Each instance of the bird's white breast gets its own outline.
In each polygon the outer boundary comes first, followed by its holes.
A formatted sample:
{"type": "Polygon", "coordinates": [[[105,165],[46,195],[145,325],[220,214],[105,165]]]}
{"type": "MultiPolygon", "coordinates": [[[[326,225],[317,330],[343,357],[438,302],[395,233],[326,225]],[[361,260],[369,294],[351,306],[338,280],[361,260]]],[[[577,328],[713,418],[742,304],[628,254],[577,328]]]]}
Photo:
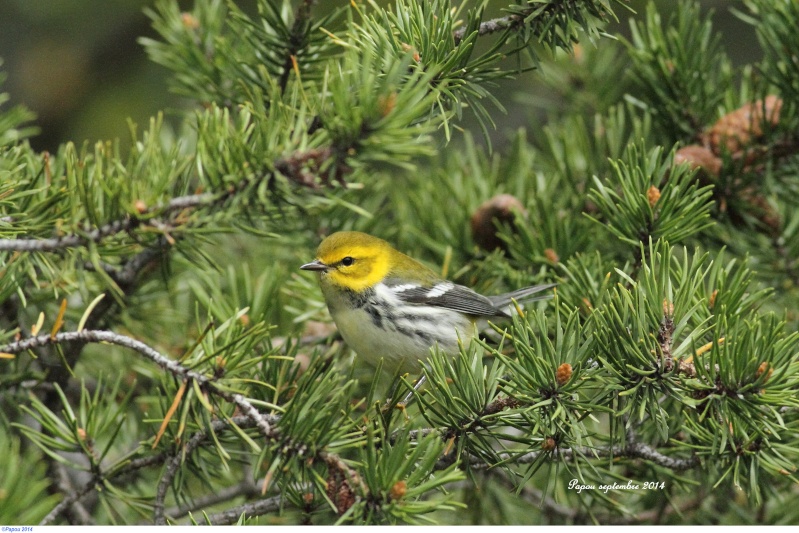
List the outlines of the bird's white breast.
{"type": "Polygon", "coordinates": [[[419,374],[421,370],[420,360],[429,357],[431,347],[437,346],[446,353],[455,354],[458,350],[458,337],[466,344],[476,333],[472,320],[460,313],[439,307],[406,304],[400,301],[394,289],[381,284],[375,286],[374,291],[360,306],[355,307],[328,300],[331,314],[344,340],[362,359],[375,366],[383,359],[383,370],[393,373],[397,371],[419,374]]]}

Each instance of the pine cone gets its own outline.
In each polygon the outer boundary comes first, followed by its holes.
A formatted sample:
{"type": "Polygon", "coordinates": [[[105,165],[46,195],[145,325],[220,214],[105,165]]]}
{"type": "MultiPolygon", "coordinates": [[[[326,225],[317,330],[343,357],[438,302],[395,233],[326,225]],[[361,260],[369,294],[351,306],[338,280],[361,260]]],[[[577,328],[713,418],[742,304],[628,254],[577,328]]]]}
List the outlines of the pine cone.
{"type": "Polygon", "coordinates": [[[712,179],[718,176],[720,172],[722,163],[721,159],[715,155],[708,148],[695,144],[685,146],[676,151],[674,158],[674,166],[685,162],[693,169],[700,169],[700,181],[703,185],[712,182],[712,179]]]}
{"type": "Polygon", "coordinates": [[[661,196],[661,191],[653,185],[647,190],[647,197],[650,207],[654,208],[661,196]]]}
{"type": "Polygon", "coordinates": [[[500,248],[506,250],[506,244],[498,237],[495,220],[506,223],[515,224],[517,215],[527,217],[527,212],[521,202],[513,196],[508,194],[500,194],[483,203],[474,213],[471,218],[471,229],[474,242],[483,249],[490,251],[500,248]]]}
{"type": "Polygon", "coordinates": [[[334,504],[339,515],[346,513],[355,502],[355,495],[344,475],[339,471],[335,470],[331,470],[328,476],[326,491],[327,495],[334,504]]]}
{"type": "Polygon", "coordinates": [[[782,105],[782,101],[778,96],[770,95],[763,100],[759,100],[745,105],[738,109],[722,117],[704,133],[704,137],[711,150],[718,155],[727,152],[734,155],[739,153],[742,149],[746,149],[752,140],[763,135],[764,111],[767,122],[772,125],[778,124],[782,105]]]}
{"type": "Polygon", "coordinates": [[[563,363],[557,368],[556,373],[556,379],[557,383],[561,386],[567,383],[570,379],[572,375],[573,370],[572,366],[568,363],[563,363]]]}
{"type": "Polygon", "coordinates": [[[773,369],[768,362],[761,362],[756,372],[756,378],[760,378],[764,373],[767,376],[764,378],[764,382],[770,378],[773,373],[773,369]]]}
{"type": "Polygon", "coordinates": [[[389,496],[391,500],[395,501],[400,500],[404,497],[407,491],[407,484],[404,480],[400,480],[394,484],[391,488],[389,492],[389,496]]]}

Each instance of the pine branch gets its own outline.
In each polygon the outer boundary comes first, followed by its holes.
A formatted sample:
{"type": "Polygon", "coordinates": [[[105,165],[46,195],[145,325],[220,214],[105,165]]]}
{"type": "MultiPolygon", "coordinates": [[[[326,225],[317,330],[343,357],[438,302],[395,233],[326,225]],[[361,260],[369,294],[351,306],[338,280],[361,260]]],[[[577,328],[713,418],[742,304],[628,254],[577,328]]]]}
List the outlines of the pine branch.
{"type": "Polygon", "coordinates": [[[235,424],[243,429],[254,426],[252,418],[238,416],[233,418],[229,421],[223,420],[214,421],[211,425],[210,431],[204,429],[195,433],[186,443],[181,449],[178,449],[168,462],[159,482],[154,502],[154,510],[153,521],[155,525],[167,525],[164,503],[167,491],[179,469],[183,463],[193,452],[198,447],[207,439],[210,432],[217,432],[225,429],[229,427],[231,423],[235,424]]]}
{"type": "MultiPolygon", "coordinates": [[[[506,16],[493,19],[480,23],[477,32],[479,36],[484,36],[493,33],[505,30],[513,30],[524,24],[524,16],[520,14],[513,14],[506,16]]],[[[466,28],[461,28],[453,32],[453,36],[456,44],[459,44],[465,37],[466,28]]]]}
{"type": "Polygon", "coordinates": [[[249,517],[259,516],[279,510],[283,505],[283,496],[274,496],[241,505],[219,513],[213,514],[208,516],[208,523],[211,525],[230,525],[236,523],[242,515],[249,517]]]}
{"type": "MultiPolygon", "coordinates": [[[[150,225],[166,232],[177,227],[185,227],[189,222],[173,227],[178,213],[186,209],[219,207],[232,198],[243,193],[256,181],[268,181],[274,178],[274,171],[268,171],[254,178],[250,177],[241,180],[235,185],[220,193],[208,193],[189,195],[173,198],[165,204],[146,209],[139,216],[127,215],[121,219],[113,221],[93,230],[46,239],[0,239],[0,251],[41,252],[54,252],[66,249],[85,247],[91,244],[100,244],[106,239],[124,232],[130,232],[142,226],[150,225]],[[169,215],[164,223],[156,217],[169,215]]],[[[317,188],[317,177],[307,167],[319,175],[323,183],[329,183],[335,180],[340,180],[353,170],[346,164],[345,157],[336,154],[347,152],[347,146],[338,151],[330,147],[300,151],[274,160],[274,168],[291,181],[299,185],[310,188],[317,188]],[[327,166],[328,160],[334,160],[333,164],[327,166]]]]}
{"type": "Polygon", "coordinates": [[[66,468],[63,464],[59,463],[53,459],[49,459],[49,468],[55,478],[55,487],[60,493],[65,495],[69,501],[60,511],[68,514],[70,523],[74,525],[93,525],[95,522],[91,515],[82,504],[78,501],[83,495],[79,497],[69,498],[69,496],[78,493],[73,486],[66,468]]]}
{"type": "Polygon", "coordinates": [[[235,405],[248,417],[252,420],[266,438],[270,440],[277,438],[277,432],[270,421],[270,417],[263,415],[247,400],[240,394],[235,394],[222,390],[215,384],[214,379],[187,368],[163,355],[149,346],[137,340],[109,331],[84,330],[79,332],[70,332],[60,333],[54,336],[43,335],[11,343],[0,349],[7,353],[14,354],[48,345],[75,342],[109,343],[131,349],[155,363],[178,378],[193,380],[210,392],[235,405]]]}
{"type": "Polygon", "coordinates": [[[229,487],[223,488],[212,493],[195,499],[191,502],[165,510],[164,514],[174,520],[183,517],[192,512],[223,503],[242,496],[247,497],[253,497],[261,494],[260,486],[263,482],[263,479],[255,481],[247,479],[239,483],[229,487]]]}
{"type": "Polygon", "coordinates": [[[445,439],[462,436],[476,431],[483,427],[481,422],[484,417],[496,414],[506,409],[519,407],[523,403],[519,400],[511,397],[499,397],[484,407],[480,413],[473,420],[466,420],[461,423],[459,428],[448,428],[444,436],[445,439]]]}
{"type": "Polygon", "coordinates": [[[112,270],[114,272],[107,272],[117,285],[118,285],[127,293],[131,290],[142,271],[158,259],[168,248],[168,243],[166,239],[162,237],[153,245],[146,248],[128,260],[120,268],[112,270]]]}
{"type": "Polygon", "coordinates": [[[65,492],[65,498],[55,507],[40,521],[39,525],[50,525],[57,518],[82,498],[93,490],[100,484],[107,480],[111,480],[147,467],[161,464],[167,459],[168,455],[163,452],[153,456],[133,460],[125,466],[113,472],[109,475],[101,473],[95,474],[92,479],[77,490],[65,492]]]}
{"type": "MultiPolygon", "coordinates": [[[[279,417],[261,414],[250,401],[240,394],[227,392],[216,385],[215,380],[197,372],[189,369],[163,355],[149,346],[137,340],[109,331],[84,330],[79,332],[67,332],[54,335],[43,335],[7,344],[0,348],[0,352],[15,354],[47,345],[74,342],[104,342],[128,348],[145,357],[178,378],[195,381],[208,392],[236,405],[239,409],[262,434],[268,441],[273,442],[279,438],[279,431],[274,425],[279,417]]],[[[360,487],[365,494],[369,491],[358,473],[346,464],[341,457],[324,449],[316,450],[315,457],[325,463],[328,468],[341,474],[351,485],[360,487]]],[[[308,448],[304,443],[288,443],[284,445],[302,457],[307,454],[308,448]]]]}
{"type": "MultiPolygon", "coordinates": [[[[160,511],[161,519],[165,515],[174,519],[183,516],[192,510],[219,503],[243,495],[253,495],[258,494],[259,490],[256,483],[248,481],[221,491],[199,500],[190,506],[184,506],[164,512],[163,507],[163,499],[167,488],[182,462],[188,455],[208,438],[209,432],[205,430],[196,433],[189,440],[184,448],[176,451],[173,455],[162,452],[152,456],[133,460],[121,468],[108,473],[100,472],[95,474],[92,479],[76,490],[62,490],[66,497],[41,520],[40,525],[49,525],[82,498],[104,483],[147,467],[154,466],[169,462],[167,469],[162,478],[155,501],[155,512],[157,517],[160,511]],[[161,504],[159,509],[159,494],[161,504]]],[[[243,429],[255,426],[250,418],[242,416],[232,417],[229,421],[214,421],[211,426],[214,432],[222,431],[234,424],[243,429]]]]}
{"type": "MultiPolygon", "coordinates": [[[[497,456],[502,463],[521,464],[532,463],[538,460],[544,455],[550,455],[554,459],[570,461],[577,457],[592,457],[597,458],[620,457],[644,459],[660,466],[676,471],[688,470],[699,465],[698,457],[694,456],[688,459],[677,459],[664,455],[652,447],[637,440],[634,434],[630,432],[625,446],[602,447],[556,448],[550,451],[544,450],[520,454],[510,451],[499,452],[497,456]]],[[[463,421],[460,426],[455,428],[422,429],[411,431],[411,437],[418,439],[435,432],[439,433],[443,440],[458,438],[477,431],[482,428],[481,419],[486,416],[496,414],[506,409],[519,407],[522,403],[518,399],[507,397],[499,397],[483,408],[479,415],[472,420],[463,421]]],[[[459,460],[464,462],[474,468],[483,469],[492,469],[495,465],[487,463],[483,459],[468,454],[464,457],[459,459],[455,455],[442,457],[437,463],[437,469],[445,468],[459,460]]],[[[396,432],[391,439],[395,439],[398,434],[396,432]]],[[[664,328],[674,327],[666,324],[664,328]]]]}
{"type": "Polygon", "coordinates": [[[330,470],[340,473],[348,482],[352,486],[358,486],[364,494],[368,494],[368,488],[358,473],[347,465],[338,455],[330,453],[325,450],[322,450],[316,455],[324,461],[330,470]]]}
{"type": "MultiPolygon", "coordinates": [[[[533,34],[548,30],[551,26],[556,25],[559,20],[569,16],[576,11],[591,8],[596,12],[602,14],[606,13],[605,7],[597,8],[589,2],[582,2],[575,0],[551,0],[543,6],[540,2],[530,2],[526,8],[517,8],[517,11],[506,16],[496,18],[481,22],[477,30],[477,36],[483,36],[503,31],[512,32],[528,26],[533,28],[533,34]]],[[[453,37],[456,45],[463,41],[466,36],[466,28],[461,28],[453,32],[453,37]]]]}
{"type": "MultiPolygon", "coordinates": [[[[128,215],[121,219],[113,221],[93,230],[78,234],[71,234],[56,238],[44,239],[0,239],[0,251],[45,252],[52,252],[71,248],[84,247],[90,244],[98,244],[108,237],[114,236],[120,233],[131,231],[146,223],[143,218],[128,215]]],[[[147,209],[141,215],[156,214],[168,214],[194,207],[204,206],[220,200],[220,196],[208,193],[197,195],[191,195],[174,198],[164,205],[147,209]]]]}
{"type": "Polygon", "coordinates": [[[98,243],[107,237],[115,235],[121,232],[133,230],[141,224],[141,219],[128,216],[123,219],[111,222],[99,228],[89,231],[84,234],[74,234],[56,238],[44,239],[6,239],[0,240],[0,251],[47,252],[85,246],[91,243],[98,243]]]}
{"type": "MultiPolygon", "coordinates": [[[[122,268],[107,272],[122,290],[123,296],[128,296],[135,290],[140,273],[144,269],[160,256],[166,245],[166,240],[161,236],[156,244],[145,249],[126,262],[122,268]]],[[[61,363],[50,367],[48,371],[47,378],[51,385],[57,385],[63,389],[72,376],[71,370],[80,358],[86,343],[82,341],[63,343],[63,360],[59,360],[54,353],[49,353],[49,358],[61,363]]],[[[91,329],[102,325],[107,326],[112,322],[112,318],[121,307],[120,302],[117,298],[106,298],[95,308],[93,313],[86,322],[85,327],[91,329]]],[[[44,391],[43,402],[50,411],[57,412],[62,400],[54,387],[44,391]]],[[[111,270],[107,265],[102,265],[111,270]]]]}
{"type": "Polygon", "coordinates": [[[306,34],[305,27],[311,15],[311,9],[315,0],[302,0],[295,13],[295,19],[290,32],[289,41],[289,45],[283,65],[281,75],[278,83],[281,94],[285,93],[291,71],[292,72],[296,55],[302,48],[304,44],[304,38],[306,34]]]}
{"type": "MultiPolygon", "coordinates": [[[[617,458],[643,459],[651,462],[659,466],[679,472],[691,469],[700,465],[699,459],[696,455],[686,459],[673,458],[665,455],[649,445],[635,441],[630,441],[626,446],[557,448],[551,451],[543,450],[520,454],[512,451],[501,451],[496,456],[505,464],[527,464],[536,462],[543,456],[548,455],[557,460],[570,461],[583,457],[596,459],[612,457],[617,458]]],[[[494,464],[488,463],[482,458],[468,454],[461,458],[447,456],[439,460],[436,465],[437,469],[446,468],[454,462],[459,460],[473,468],[481,470],[488,470],[494,468],[494,464]]]]}
{"type": "Polygon", "coordinates": [[[698,456],[693,456],[687,459],[678,459],[667,456],[661,453],[651,446],[641,442],[634,441],[628,442],[626,447],[619,453],[611,453],[607,455],[615,457],[624,457],[644,459],[659,466],[673,470],[677,472],[691,469],[701,465],[698,456]]]}

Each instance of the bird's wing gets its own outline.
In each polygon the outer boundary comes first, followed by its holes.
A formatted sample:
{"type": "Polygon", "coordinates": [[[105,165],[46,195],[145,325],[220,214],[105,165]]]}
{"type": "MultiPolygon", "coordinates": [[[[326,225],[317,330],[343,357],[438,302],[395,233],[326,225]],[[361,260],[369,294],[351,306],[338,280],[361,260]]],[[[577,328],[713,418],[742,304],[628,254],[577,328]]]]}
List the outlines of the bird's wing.
{"type": "Polygon", "coordinates": [[[434,306],[448,309],[476,316],[494,317],[509,316],[504,310],[494,305],[490,299],[464,286],[447,281],[442,281],[430,286],[424,286],[419,284],[398,282],[392,283],[389,279],[386,284],[395,296],[404,303],[434,306]]]}

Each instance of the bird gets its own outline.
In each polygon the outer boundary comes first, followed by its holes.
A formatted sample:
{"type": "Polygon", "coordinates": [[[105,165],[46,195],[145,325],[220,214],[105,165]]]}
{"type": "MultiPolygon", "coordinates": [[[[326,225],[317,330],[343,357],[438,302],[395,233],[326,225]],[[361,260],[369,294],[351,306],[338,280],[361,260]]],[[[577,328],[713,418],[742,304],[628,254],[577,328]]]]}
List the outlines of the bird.
{"type": "Polygon", "coordinates": [[[358,231],[339,231],[321,240],[314,261],[301,265],[300,269],[318,273],[321,290],[331,316],[344,341],[364,361],[376,368],[381,360],[383,373],[420,375],[423,363],[435,347],[450,355],[457,355],[460,345],[478,335],[478,323],[493,319],[509,318],[512,301],[529,301],[543,299],[550,296],[532,296],[556,286],[552,284],[534,285],[496,296],[484,296],[470,288],[445,279],[429,268],[393,247],[386,240],[358,231]]]}

